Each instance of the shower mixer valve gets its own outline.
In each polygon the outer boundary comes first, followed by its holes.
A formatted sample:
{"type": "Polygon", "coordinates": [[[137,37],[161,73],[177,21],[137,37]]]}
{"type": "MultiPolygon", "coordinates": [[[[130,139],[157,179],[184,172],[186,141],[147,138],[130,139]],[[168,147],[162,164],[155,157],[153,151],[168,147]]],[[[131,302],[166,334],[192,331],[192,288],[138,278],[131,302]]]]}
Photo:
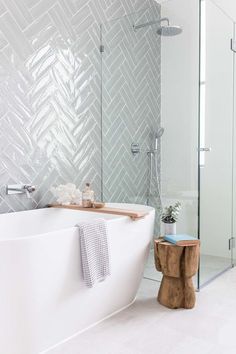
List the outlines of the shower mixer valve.
{"type": "Polygon", "coordinates": [[[134,157],[135,156],[137,155],[140,154],[140,147],[138,143],[132,143],[131,146],[131,151],[134,157]]]}

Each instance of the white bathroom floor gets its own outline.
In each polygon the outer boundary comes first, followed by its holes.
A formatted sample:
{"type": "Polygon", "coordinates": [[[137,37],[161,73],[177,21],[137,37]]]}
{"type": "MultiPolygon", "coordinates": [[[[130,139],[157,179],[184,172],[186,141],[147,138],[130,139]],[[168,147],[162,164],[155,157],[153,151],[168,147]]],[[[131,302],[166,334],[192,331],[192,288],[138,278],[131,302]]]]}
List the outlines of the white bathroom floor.
{"type": "Polygon", "coordinates": [[[126,310],[100,324],[71,341],[50,352],[50,354],[167,354],[236,354],[236,348],[235,332],[236,324],[236,268],[234,268],[224,274],[198,293],[196,307],[192,310],[170,310],[160,305],[156,300],[159,283],[145,279],[142,282],[136,302],[126,310]]]}

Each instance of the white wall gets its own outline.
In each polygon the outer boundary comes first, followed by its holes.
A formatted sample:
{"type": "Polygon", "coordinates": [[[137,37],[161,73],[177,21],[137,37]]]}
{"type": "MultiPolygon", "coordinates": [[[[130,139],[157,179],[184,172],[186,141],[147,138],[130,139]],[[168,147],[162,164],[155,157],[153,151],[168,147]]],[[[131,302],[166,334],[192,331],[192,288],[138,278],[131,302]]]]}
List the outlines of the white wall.
{"type": "Polygon", "coordinates": [[[175,0],[162,3],[162,17],[168,17],[173,25],[179,25],[183,27],[183,34],[173,37],[162,37],[162,124],[166,130],[162,140],[162,193],[164,197],[163,204],[168,204],[176,200],[180,200],[183,206],[178,226],[177,232],[192,234],[193,236],[197,236],[197,215],[198,199],[197,195],[198,183],[198,155],[197,151],[198,141],[198,112],[199,50],[198,46],[199,42],[199,4],[198,0],[175,0]]]}
{"type": "Polygon", "coordinates": [[[236,1],[234,0],[213,0],[212,3],[213,1],[216,5],[220,6],[223,11],[235,21],[236,21],[236,1]]]}

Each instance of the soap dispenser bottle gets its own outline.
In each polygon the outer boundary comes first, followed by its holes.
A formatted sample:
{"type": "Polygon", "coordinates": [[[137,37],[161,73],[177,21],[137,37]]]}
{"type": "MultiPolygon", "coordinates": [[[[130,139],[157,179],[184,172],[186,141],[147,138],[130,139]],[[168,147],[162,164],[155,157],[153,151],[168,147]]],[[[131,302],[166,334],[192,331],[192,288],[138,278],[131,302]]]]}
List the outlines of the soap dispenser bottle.
{"type": "Polygon", "coordinates": [[[85,189],[83,190],[82,195],[82,206],[85,208],[91,208],[93,206],[94,198],[94,192],[91,188],[90,183],[86,183],[85,189]]]}

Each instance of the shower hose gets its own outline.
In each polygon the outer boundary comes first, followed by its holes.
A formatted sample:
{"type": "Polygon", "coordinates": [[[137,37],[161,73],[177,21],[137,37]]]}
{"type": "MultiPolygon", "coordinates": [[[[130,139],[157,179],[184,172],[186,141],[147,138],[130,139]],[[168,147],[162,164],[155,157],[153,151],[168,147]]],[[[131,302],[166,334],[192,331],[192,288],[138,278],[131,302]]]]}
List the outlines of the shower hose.
{"type": "Polygon", "coordinates": [[[148,154],[149,160],[148,176],[147,193],[147,205],[150,205],[150,199],[152,192],[152,181],[154,181],[153,186],[154,189],[153,194],[156,192],[157,192],[158,201],[160,205],[159,209],[162,210],[162,203],[160,189],[160,183],[158,171],[157,162],[157,156],[156,151],[150,151],[146,154],[148,154]]]}

